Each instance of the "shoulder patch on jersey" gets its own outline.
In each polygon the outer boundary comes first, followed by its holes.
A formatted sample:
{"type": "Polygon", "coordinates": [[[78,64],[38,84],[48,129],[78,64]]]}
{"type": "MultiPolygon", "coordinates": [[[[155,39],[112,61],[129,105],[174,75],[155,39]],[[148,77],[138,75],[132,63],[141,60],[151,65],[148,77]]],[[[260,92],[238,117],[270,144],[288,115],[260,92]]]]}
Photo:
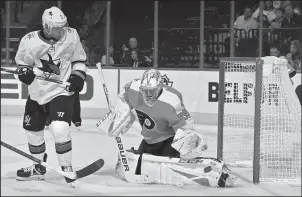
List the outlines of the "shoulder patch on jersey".
{"type": "Polygon", "coordinates": [[[184,117],[186,121],[187,120],[190,118],[191,118],[190,113],[185,109],[184,109],[178,114],[176,115],[181,118],[184,117]]]}
{"type": "Polygon", "coordinates": [[[68,33],[72,33],[73,31],[73,29],[69,27],[65,27],[65,28],[68,33]]]}
{"type": "Polygon", "coordinates": [[[26,39],[30,40],[30,39],[35,37],[35,32],[31,32],[27,34],[23,37],[26,39]]]}

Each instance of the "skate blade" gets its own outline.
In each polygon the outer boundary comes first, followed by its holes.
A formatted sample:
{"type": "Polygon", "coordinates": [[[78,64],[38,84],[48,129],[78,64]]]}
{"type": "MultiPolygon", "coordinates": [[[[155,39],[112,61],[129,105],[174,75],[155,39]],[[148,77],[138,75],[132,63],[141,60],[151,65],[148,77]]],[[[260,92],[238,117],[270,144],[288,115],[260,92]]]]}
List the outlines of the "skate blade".
{"type": "Polygon", "coordinates": [[[21,177],[17,176],[16,179],[18,181],[31,181],[36,180],[37,181],[41,180],[45,180],[45,176],[43,175],[34,175],[30,177],[21,177]]]}

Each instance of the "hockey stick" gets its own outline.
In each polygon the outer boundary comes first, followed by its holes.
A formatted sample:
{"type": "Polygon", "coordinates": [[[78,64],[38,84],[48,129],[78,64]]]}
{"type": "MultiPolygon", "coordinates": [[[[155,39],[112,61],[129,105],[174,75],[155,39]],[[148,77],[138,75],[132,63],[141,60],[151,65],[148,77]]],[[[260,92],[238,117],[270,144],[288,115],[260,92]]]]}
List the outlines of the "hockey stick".
{"type": "MultiPolygon", "coordinates": [[[[64,87],[65,85],[67,89],[70,84],[69,82],[62,81],[54,79],[51,79],[47,77],[43,76],[36,75],[36,77],[37,79],[51,82],[64,85],[64,87]]],[[[21,72],[20,72],[4,68],[1,68],[1,71],[6,72],[11,74],[15,74],[20,75],[23,73],[21,72]]]]}
{"type": "MultiPolygon", "coordinates": [[[[125,151],[121,136],[116,136],[115,139],[118,147],[118,151],[119,155],[122,165],[125,174],[125,178],[128,182],[133,183],[152,183],[155,181],[146,175],[141,175],[131,174],[129,173],[130,171],[128,163],[128,159],[126,155],[126,151],[125,151]]],[[[108,90],[106,85],[104,77],[102,72],[101,63],[97,63],[96,65],[98,69],[98,71],[106,98],[108,106],[111,112],[111,104],[110,102],[108,90]]],[[[108,112],[102,119],[101,121],[107,118],[109,114],[108,112]]]]}
{"type": "Polygon", "coordinates": [[[74,180],[85,177],[97,171],[101,168],[102,168],[104,164],[104,160],[102,159],[100,159],[81,169],[77,171],[73,172],[65,172],[60,169],[56,169],[41,160],[18,149],[2,141],[1,140],[1,145],[8,149],[13,151],[21,155],[50,169],[70,179],[74,180]]]}
{"type": "Polygon", "coordinates": [[[104,115],[100,121],[99,119],[99,121],[96,125],[98,128],[102,123],[103,121],[107,119],[111,112],[110,111],[106,113],[105,116],[104,115]]]}

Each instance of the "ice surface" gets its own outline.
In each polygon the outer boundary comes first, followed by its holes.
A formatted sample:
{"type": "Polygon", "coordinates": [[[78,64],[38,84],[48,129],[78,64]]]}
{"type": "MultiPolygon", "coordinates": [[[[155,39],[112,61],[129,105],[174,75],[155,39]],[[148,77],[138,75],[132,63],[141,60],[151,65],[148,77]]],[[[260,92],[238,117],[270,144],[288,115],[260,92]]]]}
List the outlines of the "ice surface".
{"type": "MultiPolygon", "coordinates": [[[[239,178],[233,188],[220,188],[198,187],[194,186],[186,187],[180,187],[164,185],[140,185],[128,183],[120,179],[115,175],[114,170],[117,158],[117,148],[114,140],[103,133],[99,132],[95,125],[98,120],[91,120],[84,119],[82,129],[80,130],[72,129],[73,145],[73,165],[75,169],[79,169],[100,158],[105,159],[105,164],[103,168],[94,174],[77,181],[77,188],[68,188],[62,176],[52,171],[48,170],[45,181],[20,182],[15,180],[16,170],[22,167],[26,167],[32,164],[31,161],[1,146],[1,195],[38,196],[44,195],[48,196],[53,195],[79,195],[83,196],[92,195],[123,195],[128,196],[139,195],[146,195],[161,196],[165,195],[186,196],[207,196],[211,195],[216,196],[244,196],[259,195],[257,196],[294,195],[301,196],[301,187],[293,187],[278,185],[270,185],[266,187],[262,185],[255,185],[251,183],[252,177],[251,169],[233,170],[236,172],[244,175],[243,179],[239,178]]],[[[29,153],[25,134],[22,128],[22,117],[1,116],[1,140],[29,153]]],[[[216,157],[217,131],[217,126],[197,125],[197,129],[206,137],[209,147],[204,156],[216,157]]],[[[124,143],[128,149],[132,146],[137,147],[141,140],[139,124],[136,122],[128,133],[124,136],[124,143]]],[[[57,158],[51,133],[46,129],[45,137],[49,163],[54,166],[58,166],[57,158]]]]}

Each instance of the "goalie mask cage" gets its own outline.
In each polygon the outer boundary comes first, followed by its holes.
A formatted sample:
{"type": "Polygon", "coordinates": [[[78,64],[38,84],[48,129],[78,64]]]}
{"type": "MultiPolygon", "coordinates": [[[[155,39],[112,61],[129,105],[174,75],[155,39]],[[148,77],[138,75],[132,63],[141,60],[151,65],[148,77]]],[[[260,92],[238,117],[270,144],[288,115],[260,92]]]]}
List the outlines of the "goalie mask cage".
{"type": "Polygon", "coordinates": [[[221,60],[219,71],[219,91],[219,96],[218,119],[218,130],[217,157],[223,159],[227,165],[237,167],[250,167],[253,171],[253,183],[266,182],[278,182],[301,185],[301,107],[290,79],[288,75],[287,64],[287,60],[269,56],[271,57],[253,58],[226,58],[221,60]]]}

